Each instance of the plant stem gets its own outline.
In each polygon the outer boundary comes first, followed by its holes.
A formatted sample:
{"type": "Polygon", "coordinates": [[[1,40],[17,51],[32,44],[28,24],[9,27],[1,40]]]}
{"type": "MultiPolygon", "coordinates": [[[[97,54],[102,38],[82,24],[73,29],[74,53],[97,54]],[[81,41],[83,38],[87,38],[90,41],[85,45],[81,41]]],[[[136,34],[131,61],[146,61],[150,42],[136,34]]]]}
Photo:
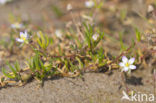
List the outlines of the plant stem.
{"type": "Polygon", "coordinates": [[[129,89],[125,81],[125,77],[126,78],[123,72],[121,72],[121,77],[124,85],[126,89],[127,94],[129,91],[129,89]]]}

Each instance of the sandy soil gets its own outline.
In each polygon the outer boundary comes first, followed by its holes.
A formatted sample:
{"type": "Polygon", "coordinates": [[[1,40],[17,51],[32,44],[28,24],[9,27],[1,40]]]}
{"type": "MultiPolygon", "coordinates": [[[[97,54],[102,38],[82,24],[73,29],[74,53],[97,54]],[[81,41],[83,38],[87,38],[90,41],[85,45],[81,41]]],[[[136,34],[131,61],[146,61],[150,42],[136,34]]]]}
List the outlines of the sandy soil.
{"type": "MultiPolygon", "coordinates": [[[[120,73],[116,71],[112,75],[108,75],[103,73],[87,73],[83,75],[84,80],[81,78],[56,78],[52,80],[47,80],[44,85],[43,88],[38,88],[38,83],[36,82],[32,82],[22,87],[11,87],[5,88],[0,90],[0,98],[1,102],[0,103],[115,103],[132,103],[125,100],[121,101],[122,93],[123,89],[124,91],[125,89],[122,85],[120,75],[120,73]]],[[[153,90],[152,80],[152,76],[150,72],[149,71],[151,70],[146,70],[140,71],[139,69],[132,77],[132,78],[128,80],[129,85],[127,86],[130,88],[136,91],[137,92],[151,94],[153,90]],[[137,74],[142,74],[143,71],[145,73],[141,76],[137,74]]],[[[142,103],[146,103],[148,102],[144,102],[142,103]]]]}

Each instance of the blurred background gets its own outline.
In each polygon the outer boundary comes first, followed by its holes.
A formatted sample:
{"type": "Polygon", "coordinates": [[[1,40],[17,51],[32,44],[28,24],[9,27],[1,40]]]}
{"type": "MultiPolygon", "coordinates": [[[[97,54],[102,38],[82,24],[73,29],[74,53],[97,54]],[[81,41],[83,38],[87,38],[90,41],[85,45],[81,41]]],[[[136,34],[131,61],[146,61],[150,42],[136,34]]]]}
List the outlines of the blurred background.
{"type": "MultiPolygon", "coordinates": [[[[71,16],[69,12],[66,9],[67,4],[72,4],[74,17],[82,16],[85,12],[90,11],[92,10],[85,7],[85,1],[88,1],[86,0],[10,0],[4,4],[3,2],[1,3],[0,8],[0,25],[8,25],[10,24],[9,19],[9,15],[13,15],[17,17],[21,17],[22,21],[27,21],[25,22],[31,21],[31,23],[42,26],[43,25],[47,26],[52,25],[55,27],[62,27],[62,25],[71,20],[71,16]]],[[[127,17],[123,17],[122,20],[126,18],[127,22],[131,22],[127,20],[131,20],[133,17],[138,21],[134,23],[138,24],[138,26],[140,22],[139,18],[140,19],[138,15],[146,16],[148,5],[153,4],[154,4],[154,0],[96,0],[102,2],[103,2],[103,4],[102,9],[99,10],[96,16],[97,22],[104,26],[109,27],[116,29],[117,26],[118,28],[117,22],[118,22],[121,15],[125,15],[127,17]]],[[[8,1],[6,0],[0,0],[3,1],[8,1]]]]}
{"type": "MultiPolygon", "coordinates": [[[[123,44],[120,43],[120,41],[123,41],[125,46],[127,46],[131,43],[133,39],[136,39],[135,31],[136,33],[136,28],[142,33],[146,32],[146,30],[154,29],[156,23],[155,22],[156,8],[155,10],[156,4],[156,0],[95,0],[100,7],[94,8],[96,7],[88,8],[85,4],[87,0],[0,0],[0,40],[5,40],[5,42],[8,40],[8,32],[11,32],[11,25],[13,24],[20,23],[25,25],[26,29],[35,31],[42,30],[46,32],[50,35],[54,35],[56,29],[68,30],[68,26],[74,26],[78,24],[82,24],[83,21],[87,21],[88,23],[93,24],[98,27],[105,32],[105,48],[114,55],[118,55],[120,48],[123,44]],[[69,4],[73,6],[71,11],[67,10],[67,5],[69,4]]],[[[11,58],[8,55],[9,61],[11,58]]],[[[4,55],[1,52],[0,55],[4,55]]],[[[5,48],[5,43],[3,43],[5,48]]],[[[15,34],[19,35],[16,32],[15,34]]]]}

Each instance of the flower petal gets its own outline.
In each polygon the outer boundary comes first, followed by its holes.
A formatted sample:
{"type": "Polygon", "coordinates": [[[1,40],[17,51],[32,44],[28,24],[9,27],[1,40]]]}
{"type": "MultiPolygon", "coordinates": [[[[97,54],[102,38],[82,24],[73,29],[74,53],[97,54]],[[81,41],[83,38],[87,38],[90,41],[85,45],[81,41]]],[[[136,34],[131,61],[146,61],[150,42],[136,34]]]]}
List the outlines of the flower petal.
{"type": "Polygon", "coordinates": [[[128,62],[130,63],[128,64],[133,64],[135,60],[135,58],[131,58],[128,62]]]}
{"type": "Polygon", "coordinates": [[[123,70],[125,72],[126,72],[130,69],[128,67],[124,67],[123,70]]]}
{"type": "Polygon", "coordinates": [[[27,38],[29,36],[27,31],[24,32],[24,33],[27,38]]]}
{"type": "Polygon", "coordinates": [[[123,63],[127,63],[128,61],[127,57],[125,56],[123,56],[122,59],[123,63]]]}
{"type": "Polygon", "coordinates": [[[120,62],[119,65],[120,67],[124,67],[124,63],[122,62],[120,62]]]}
{"type": "Polygon", "coordinates": [[[20,32],[20,37],[25,37],[25,34],[22,32],[20,32]]]}
{"type": "Polygon", "coordinates": [[[56,36],[59,38],[63,37],[62,36],[62,31],[58,29],[58,30],[55,31],[56,36]]]}
{"type": "Polygon", "coordinates": [[[11,28],[15,28],[17,27],[13,24],[11,24],[11,28]]]}
{"type": "Polygon", "coordinates": [[[93,40],[97,41],[96,40],[98,39],[99,35],[100,34],[95,34],[92,36],[93,40]]]}
{"type": "Polygon", "coordinates": [[[91,8],[94,6],[94,2],[90,0],[88,1],[86,1],[85,4],[86,7],[91,8]]]}
{"type": "Polygon", "coordinates": [[[16,37],[16,41],[23,43],[24,41],[24,40],[17,38],[16,37]]]}
{"type": "Polygon", "coordinates": [[[129,68],[133,70],[137,68],[136,67],[135,65],[130,65],[129,68]]]}

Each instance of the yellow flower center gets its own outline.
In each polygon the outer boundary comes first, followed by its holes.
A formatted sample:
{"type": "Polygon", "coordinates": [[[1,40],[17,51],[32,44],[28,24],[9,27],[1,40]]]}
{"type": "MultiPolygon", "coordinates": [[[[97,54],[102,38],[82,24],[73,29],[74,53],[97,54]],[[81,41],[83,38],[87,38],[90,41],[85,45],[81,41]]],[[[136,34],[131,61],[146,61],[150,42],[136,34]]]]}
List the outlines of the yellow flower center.
{"type": "Polygon", "coordinates": [[[26,39],[26,37],[22,35],[21,34],[21,39],[25,41],[26,39]]]}
{"type": "Polygon", "coordinates": [[[130,64],[128,62],[124,65],[127,67],[129,67],[130,64]]]}
{"type": "Polygon", "coordinates": [[[17,23],[14,24],[16,28],[17,27],[20,25],[17,23]]]}

